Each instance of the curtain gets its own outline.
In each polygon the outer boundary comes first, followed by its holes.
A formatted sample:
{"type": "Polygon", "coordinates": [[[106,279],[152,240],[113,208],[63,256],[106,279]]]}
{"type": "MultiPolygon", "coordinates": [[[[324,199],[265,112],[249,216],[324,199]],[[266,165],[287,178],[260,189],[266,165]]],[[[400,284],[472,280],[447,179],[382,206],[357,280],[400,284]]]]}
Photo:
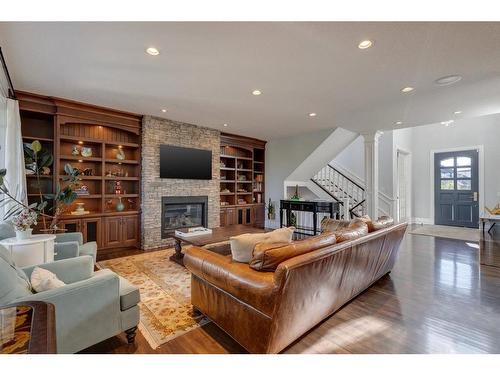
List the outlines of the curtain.
{"type": "MultiPolygon", "coordinates": [[[[19,105],[18,101],[2,97],[0,101],[0,168],[7,168],[7,173],[4,179],[6,185],[11,193],[20,201],[27,203],[27,193],[23,147],[19,109],[19,105]]],[[[5,212],[12,206],[8,204],[0,208],[0,221],[2,220],[5,212]]]]}

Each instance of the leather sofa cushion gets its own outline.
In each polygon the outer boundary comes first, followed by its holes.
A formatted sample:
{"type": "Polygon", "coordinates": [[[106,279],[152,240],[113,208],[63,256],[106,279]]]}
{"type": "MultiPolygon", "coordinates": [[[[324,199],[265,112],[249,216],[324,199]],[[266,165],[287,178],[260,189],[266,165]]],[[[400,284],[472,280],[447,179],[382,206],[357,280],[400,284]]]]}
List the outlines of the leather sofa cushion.
{"type": "Polygon", "coordinates": [[[336,239],[336,243],[353,240],[368,234],[368,227],[366,223],[362,220],[358,218],[351,221],[349,225],[345,227],[334,232],[336,239]]]}
{"type": "Polygon", "coordinates": [[[255,246],[253,253],[252,259],[250,263],[250,267],[258,271],[275,271],[279,264],[286,260],[305,253],[324,247],[332,245],[336,243],[336,237],[335,233],[326,233],[324,234],[286,244],[288,243],[260,243],[255,246]]]}
{"type": "Polygon", "coordinates": [[[339,220],[328,218],[321,221],[321,231],[322,233],[329,232],[334,232],[338,230],[346,227],[350,224],[350,220],[339,220]]]}
{"type": "Polygon", "coordinates": [[[372,220],[369,215],[365,215],[360,218],[359,219],[363,221],[367,224],[369,233],[388,227],[394,224],[394,219],[388,216],[382,216],[380,217],[375,221],[372,220]]]}
{"type": "Polygon", "coordinates": [[[228,256],[223,256],[205,249],[193,246],[185,248],[184,264],[194,275],[218,288],[269,316],[272,314],[274,308],[276,287],[273,272],[259,272],[249,267],[248,264],[235,262],[228,256]]]}
{"type": "Polygon", "coordinates": [[[295,227],[290,227],[288,228],[283,228],[277,229],[271,232],[264,233],[244,234],[230,238],[232,259],[237,262],[248,263],[252,260],[252,253],[254,248],[257,243],[273,243],[278,242],[291,243],[293,234],[295,227]]]}
{"type": "Polygon", "coordinates": [[[119,276],[119,281],[120,303],[120,308],[122,312],[136,305],[140,302],[140,295],[139,288],[135,286],[123,277],[119,276]]]}

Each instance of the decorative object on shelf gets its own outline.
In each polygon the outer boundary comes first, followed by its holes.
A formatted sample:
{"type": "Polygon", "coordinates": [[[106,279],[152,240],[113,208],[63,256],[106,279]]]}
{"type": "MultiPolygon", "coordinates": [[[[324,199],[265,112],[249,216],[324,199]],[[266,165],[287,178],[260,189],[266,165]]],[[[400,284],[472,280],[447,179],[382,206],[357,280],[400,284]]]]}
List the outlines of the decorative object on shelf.
{"type": "Polygon", "coordinates": [[[89,189],[87,185],[81,185],[80,187],[75,189],[74,192],[77,194],[75,195],[82,196],[89,195],[89,189]]]}
{"type": "Polygon", "coordinates": [[[220,178],[222,180],[226,180],[227,179],[226,175],[221,175],[220,178]]]}
{"type": "Polygon", "coordinates": [[[81,148],[81,156],[86,157],[91,157],[93,155],[92,148],[90,147],[85,147],[85,146],[81,148]]]}
{"type": "Polygon", "coordinates": [[[129,198],[128,200],[127,198],[128,206],[129,210],[133,210],[135,207],[135,202],[134,200],[129,198]]]}
{"type": "Polygon", "coordinates": [[[301,199],[300,194],[299,196],[299,192],[298,183],[295,188],[295,190],[294,195],[289,199],[296,201],[300,201],[301,199]]]}
{"type": "Polygon", "coordinates": [[[256,195],[256,200],[258,204],[262,203],[262,195],[263,194],[259,193],[257,194],[256,195]]]}
{"type": "Polygon", "coordinates": [[[485,206],[486,211],[490,214],[493,215],[500,215],[500,204],[498,204],[493,208],[491,209],[485,206]]]}
{"type": "Polygon", "coordinates": [[[45,166],[41,168],[41,174],[46,176],[50,175],[51,171],[51,169],[49,167],[45,166]]]}
{"type": "Polygon", "coordinates": [[[114,182],[114,194],[118,195],[122,194],[122,190],[121,181],[117,180],[115,181],[114,182]]]}
{"type": "Polygon", "coordinates": [[[226,189],[221,190],[221,193],[230,193],[230,190],[228,188],[224,188],[226,189]]]}
{"type": "Polygon", "coordinates": [[[247,180],[246,175],[238,175],[238,180],[241,181],[245,181],[247,180]]]}
{"type": "Polygon", "coordinates": [[[123,211],[125,207],[122,201],[122,198],[120,197],[118,197],[118,201],[115,208],[117,209],[115,210],[119,212],[123,211]]]}
{"type": "Polygon", "coordinates": [[[37,224],[37,219],[38,215],[33,209],[25,208],[15,216],[12,221],[12,225],[13,225],[16,233],[16,237],[18,240],[27,239],[31,237],[32,231],[32,226],[37,224]]]}
{"type": "Polygon", "coordinates": [[[262,183],[263,181],[263,175],[261,174],[256,174],[255,177],[255,181],[259,183],[262,183]]]}
{"type": "Polygon", "coordinates": [[[105,203],[106,205],[106,210],[111,210],[113,206],[113,201],[112,199],[108,199],[108,201],[107,199],[105,203]]]}
{"type": "Polygon", "coordinates": [[[238,188],[237,191],[240,193],[247,193],[248,191],[246,189],[242,188],[238,188]]]}
{"type": "Polygon", "coordinates": [[[73,145],[72,148],[71,154],[74,156],[79,156],[80,154],[80,150],[78,145],[73,145]]]}
{"type": "Polygon", "coordinates": [[[237,200],[239,205],[244,205],[248,203],[246,202],[245,199],[240,198],[237,200]]]}
{"type": "Polygon", "coordinates": [[[229,205],[229,202],[225,201],[221,201],[220,203],[222,207],[223,206],[229,205]]]}
{"type": "Polygon", "coordinates": [[[86,176],[93,176],[93,169],[91,168],[85,168],[82,172],[83,175],[86,176]]]}
{"type": "Polygon", "coordinates": [[[241,162],[239,162],[237,166],[238,169],[244,169],[244,164],[241,162]]]}
{"type": "Polygon", "coordinates": [[[75,209],[76,210],[71,212],[71,215],[82,215],[89,214],[90,212],[85,210],[84,207],[84,203],[76,203],[77,208],[75,209]]]}
{"type": "Polygon", "coordinates": [[[268,214],[267,215],[269,220],[275,220],[275,206],[273,202],[272,203],[271,198],[269,198],[269,201],[265,208],[268,210],[268,214]]]}
{"type": "Polygon", "coordinates": [[[119,160],[125,160],[125,154],[122,148],[118,148],[117,151],[116,158],[119,160]]]}

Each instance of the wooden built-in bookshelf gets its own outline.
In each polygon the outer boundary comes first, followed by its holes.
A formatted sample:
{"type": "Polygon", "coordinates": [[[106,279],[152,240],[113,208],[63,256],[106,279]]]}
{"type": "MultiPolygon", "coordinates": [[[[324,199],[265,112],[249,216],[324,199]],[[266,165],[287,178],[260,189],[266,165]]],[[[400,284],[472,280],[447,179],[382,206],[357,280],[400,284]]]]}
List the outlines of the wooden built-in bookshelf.
{"type": "MultiPolygon", "coordinates": [[[[71,205],[67,206],[58,226],[69,231],[79,231],[83,233],[85,241],[97,241],[99,249],[135,246],[139,244],[140,185],[140,161],[141,149],[140,142],[141,116],[57,98],[46,97],[29,93],[19,92],[20,109],[23,141],[27,143],[37,140],[55,156],[50,175],[40,178],[43,193],[53,193],[58,183],[63,187],[68,183],[64,179],[65,174],[64,167],[68,163],[81,171],[80,184],[88,187],[88,194],[79,196],[71,205]],[[88,214],[80,215],[71,214],[76,210],[77,203],[84,203],[84,207],[88,214]],[[121,184],[121,194],[115,194],[115,180],[121,184]],[[91,155],[82,156],[82,147],[91,149],[91,155]],[[117,211],[117,205],[120,198],[125,207],[123,211],[117,211]],[[120,153],[124,155],[123,160],[116,156],[120,153]],[[75,154],[74,148],[79,151],[75,154]]],[[[28,199],[29,203],[39,201],[37,178],[32,175],[27,175],[28,199]]]]}
{"type": "Polygon", "coordinates": [[[223,133],[221,137],[220,164],[220,196],[221,208],[220,212],[221,226],[236,224],[242,224],[263,227],[264,223],[264,192],[265,141],[223,133]]]}

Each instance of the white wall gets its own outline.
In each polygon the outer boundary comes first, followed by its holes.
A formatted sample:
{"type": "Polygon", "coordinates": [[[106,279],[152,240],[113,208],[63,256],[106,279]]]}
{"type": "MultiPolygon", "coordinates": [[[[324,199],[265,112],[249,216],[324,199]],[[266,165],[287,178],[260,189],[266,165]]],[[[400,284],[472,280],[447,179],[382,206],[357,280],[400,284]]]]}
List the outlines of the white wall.
{"type": "MultiPolygon", "coordinates": [[[[411,128],[411,139],[413,194],[412,204],[413,208],[413,217],[426,219],[432,221],[431,212],[431,195],[432,193],[430,172],[431,162],[431,150],[435,150],[484,145],[484,170],[485,182],[484,197],[485,205],[491,207],[500,202],[500,174],[499,170],[500,158],[500,115],[492,115],[477,118],[460,120],[448,127],[438,124],[411,128]]],[[[485,207],[480,207],[481,213],[485,207]]]]}
{"type": "MultiPolygon", "coordinates": [[[[379,137],[379,191],[390,197],[394,196],[393,183],[393,131],[386,131],[379,137]]],[[[363,136],[360,136],[341,152],[333,161],[334,164],[338,164],[352,175],[361,181],[364,181],[365,177],[364,156],[364,140],[363,136]]]]}

